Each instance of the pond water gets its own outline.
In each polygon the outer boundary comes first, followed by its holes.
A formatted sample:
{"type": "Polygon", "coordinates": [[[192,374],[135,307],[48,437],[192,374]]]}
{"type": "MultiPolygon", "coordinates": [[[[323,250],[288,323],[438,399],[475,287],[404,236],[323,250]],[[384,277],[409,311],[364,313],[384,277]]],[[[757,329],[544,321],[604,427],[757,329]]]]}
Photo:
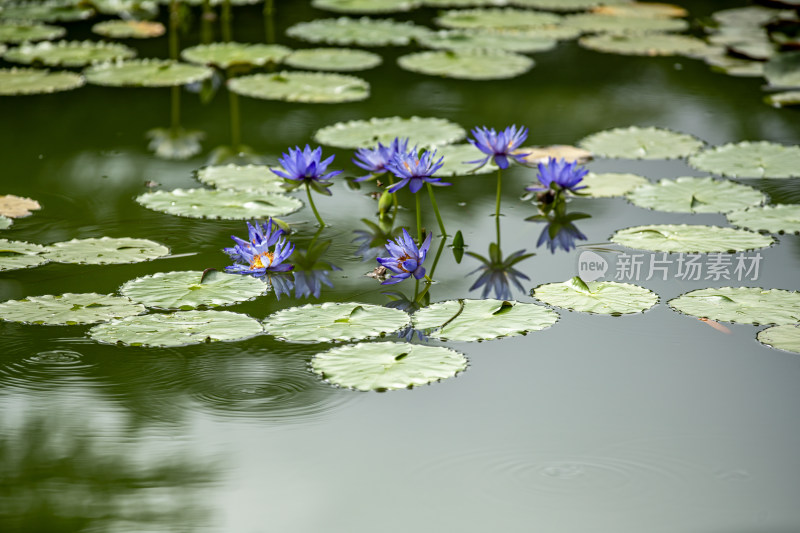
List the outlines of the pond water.
{"type": "MultiPolygon", "coordinates": [[[[800,236],[786,233],[762,251],[758,280],[633,279],[659,295],[659,303],[646,312],[616,317],[558,310],[559,322],[542,331],[484,342],[427,341],[466,354],[470,367],[458,376],[412,390],[361,392],[330,386],[308,368],[313,355],[331,348],[329,343],[292,344],[266,334],[244,340],[158,349],[101,344],[86,336],[90,326],[45,326],[0,321],[0,528],[4,531],[202,531],[248,532],[484,531],[781,533],[800,530],[800,421],[800,357],[756,342],[760,326],[726,323],[723,328],[674,311],[665,302],[691,290],[729,285],[798,290],[800,236]]],[[[152,261],[117,265],[48,264],[0,273],[0,301],[61,293],[114,293],[128,280],[160,272],[226,267],[231,235],[245,236],[244,221],[185,218],[147,209],[134,200],[146,191],[198,187],[193,171],[206,165],[210,150],[230,143],[229,102],[224,86],[205,104],[196,94],[181,89],[181,124],[205,132],[202,154],[183,161],[158,159],[147,148],[146,131],[170,125],[170,89],[86,87],[41,96],[0,96],[3,193],[33,198],[43,207],[4,230],[2,238],[43,244],[101,236],[147,238],[168,246],[172,255],[152,261]]],[[[762,103],[764,79],[726,76],[691,58],[621,56],[590,51],[567,39],[551,50],[534,54],[536,66],[526,74],[508,80],[470,81],[433,77],[401,70],[395,60],[417,46],[370,48],[383,57],[383,65],[357,74],[372,86],[365,101],[327,105],[278,102],[240,97],[241,139],[273,166],[286,148],[311,143],[317,129],[342,121],[395,116],[441,117],[466,127],[524,125],[531,129],[526,145],[574,144],[591,133],[618,127],[653,126],[690,134],[713,146],[748,140],[800,145],[798,112],[762,103]]],[[[500,244],[504,258],[520,249],[536,255],[517,263],[524,291],[510,285],[512,299],[532,303],[531,288],[577,276],[577,251],[536,247],[544,224],[524,220],[538,212],[535,204],[520,199],[537,170],[513,165],[503,175],[502,217],[495,224],[495,174],[456,177],[435,192],[448,233],[462,232],[467,251],[486,256],[491,242],[500,244]]],[[[322,259],[337,267],[314,302],[390,303],[386,290],[415,295],[413,279],[387,288],[366,275],[378,264],[359,255],[359,233],[378,221],[373,183],[354,190],[337,176],[332,197],[314,196],[327,225],[318,238],[332,243],[322,259]]],[[[642,224],[728,224],[725,215],[672,213],[639,208],[621,197],[570,199],[569,210],[591,216],[574,222],[589,244],[604,244],[616,230],[642,224]]],[[[430,255],[439,253],[429,301],[485,297],[472,289],[482,263],[467,254],[457,263],[450,238],[443,240],[425,193],[423,223],[435,233],[430,255]]],[[[706,175],[683,160],[597,159],[585,164],[593,172],[635,173],[651,180],[706,175]]],[[[290,25],[330,15],[301,2],[276,2],[275,41],[295,49],[311,46],[284,34],[290,25]]],[[[265,42],[261,5],[234,8],[234,39],[244,42],[265,42]]],[[[270,294],[226,308],[259,319],[310,300],[270,294]]],[[[800,179],[738,180],[769,193],[772,203],[800,203],[800,179]]],[[[318,227],[308,206],[286,217],[299,250],[308,247],[318,227]]],[[[413,196],[404,188],[394,228],[416,229],[413,196]]],[[[347,177],[362,175],[350,161],[354,151],[322,146],[347,177]]],[[[168,57],[167,38],[134,42],[140,57],[168,57]]],[[[432,27],[436,9],[422,8],[396,17],[432,27]]],[[[68,39],[95,39],[89,21],[68,24],[68,39]]],[[[719,2],[686,2],[692,20],[710,15],[719,2]]],[[[196,22],[182,38],[182,47],[197,44],[201,36],[196,22]]],[[[306,203],[302,188],[291,194],[306,203]]]]}

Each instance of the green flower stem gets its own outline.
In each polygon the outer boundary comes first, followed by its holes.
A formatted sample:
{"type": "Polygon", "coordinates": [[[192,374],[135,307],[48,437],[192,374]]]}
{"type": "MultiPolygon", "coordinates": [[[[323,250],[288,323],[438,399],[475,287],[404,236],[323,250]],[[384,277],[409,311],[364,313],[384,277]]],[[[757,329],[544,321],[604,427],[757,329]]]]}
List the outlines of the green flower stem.
{"type": "Polygon", "coordinates": [[[416,208],[416,215],[418,244],[421,245],[422,243],[422,229],[421,214],[420,199],[419,194],[415,194],[416,208]]]}
{"type": "Polygon", "coordinates": [[[221,10],[221,29],[222,39],[224,42],[228,42],[232,41],[232,11],[231,0],[224,0],[221,10]]]}
{"type": "Polygon", "coordinates": [[[178,0],[171,0],[169,6],[169,38],[168,42],[170,59],[174,60],[178,60],[179,52],[179,35],[180,13],[178,0]]]}
{"type": "Polygon", "coordinates": [[[502,170],[498,168],[497,181],[496,206],[495,216],[499,218],[500,212],[501,199],[502,183],[502,170]]]}
{"type": "Polygon", "coordinates": [[[426,183],[430,198],[434,211],[437,221],[443,236],[446,237],[447,233],[442,220],[434,194],[433,188],[430,183],[426,183]]]}
{"type": "Polygon", "coordinates": [[[215,18],[215,14],[211,5],[210,0],[203,0],[202,6],[201,25],[201,44],[210,44],[213,40],[213,33],[212,22],[215,18]]]}
{"type": "Polygon", "coordinates": [[[173,132],[177,132],[180,128],[180,112],[181,100],[180,96],[181,86],[174,86],[169,89],[171,89],[171,103],[170,107],[171,121],[171,128],[173,132]]]}
{"type": "Polygon", "coordinates": [[[441,240],[441,241],[429,273],[426,277],[432,281],[431,277],[432,278],[434,274],[446,242],[446,238],[441,240]]]}
{"type": "MultiPolygon", "coordinates": [[[[231,129],[231,144],[234,150],[238,152],[241,144],[240,110],[238,96],[235,92],[228,90],[229,100],[230,125],[231,129]]],[[[230,80],[230,73],[228,77],[230,80]]]]}
{"type": "Polygon", "coordinates": [[[325,227],[325,224],[318,212],[313,200],[310,188],[308,181],[306,181],[305,186],[307,193],[309,203],[316,218],[321,227],[325,227]]]}
{"type": "Polygon", "coordinates": [[[274,5],[273,0],[266,0],[263,11],[265,22],[266,42],[269,44],[275,42],[274,17],[274,5]]]}

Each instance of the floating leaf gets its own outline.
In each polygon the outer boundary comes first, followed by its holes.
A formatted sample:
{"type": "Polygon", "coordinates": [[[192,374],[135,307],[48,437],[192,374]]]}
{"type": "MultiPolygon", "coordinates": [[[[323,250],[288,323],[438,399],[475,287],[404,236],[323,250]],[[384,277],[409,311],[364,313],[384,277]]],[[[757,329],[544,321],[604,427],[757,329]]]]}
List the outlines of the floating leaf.
{"type": "Polygon", "coordinates": [[[87,264],[114,264],[133,263],[155,259],[169,254],[169,249],[161,244],[147,239],[119,238],[102,237],[98,238],[74,239],[70,241],[53,243],[44,255],[52,262],[87,264]]]}
{"type": "Polygon", "coordinates": [[[668,302],[669,306],[676,311],[693,316],[719,321],[756,324],[794,324],[800,322],[800,293],[786,290],[748,287],[722,287],[701,289],[688,292],[668,302]]]}
{"type": "Polygon", "coordinates": [[[592,153],[586,150],[572,146],[566,145],[553,145],[544,147],[523,147],[516,150],[512,153],[516,156],[524,155],[523,159],[525,163],[532,165],[540,163],[546,163],[550,158],[563,159],[568,162],[577,162],[581,164],[588,162],[592,157],[592,153]]]}
{"type": "Polygon", "coordinates": [[[2,195],[0,198],[0,214],[12,218],[16,218],[28,216],[32,214],[31,211],[41,209],[40,203],[32,199],[24,197],[20,197],[15,195],[2,195]]]}
{"type": "Polygon", "coordinates": [[[460,126],[445,119],[437,118],[422,118],[413,116],[409,118],[398,117],[376,118],[337,123],[320,129],[314,135],[315,142],[340,148],[359,149],[357,148],[376,146],[378,141],[387,146],[395,137],[402,138],[409,138],[409,145],[421,147],[453,143],[462,139],[466,136],[465,130],[460,126]]]}
{"type": "Polygon", "coordinates": [[[793,51],[774,55],[764,66],[764,76],[772,88],[796,88],[800,87],[800,51],[793,51]]]}
{"type": "Polygon", "coordinates": [[[664,32],[679,32],[688,29],[688,22],[682,19],[664,18],[646,18],[630,16],[612,16],[589,13],[582,13],[568,16],[563,19],[563,25],[575,28],[587,33],[596,33],[633,34],[664,32]]]}
{"type": "Polygon", "coordinates": [[[474,174],[482,174],[496,172],[497,166],[490,162],[478,169],[479,163],[469,163],[467,162],[485,159],[486,155],[471,144],[453,144],[451,145],[436,146],[436,158],[444,157],[443,161],[444,165],[436,172],[436,176],[466,176],[474,174]]]}
{"type": "Polygon", "coordinates": [[[702,54],[702,58],[707,64],[711,65],[713,70],[719,71],[732,76],[747,77],[763,77],[763,63],[736,58],[729,56],[725,49],[717,50],[713,48],[709,48],[702,54]]]}
{"type": "Polygon", "coordinates": [[[135,304],[126,298],[116,296],[91,293],[76,294],[66,293],[61,295],[30,296],[21,300],[12,300],[0,303],[0,317],[4,320],[34,324],[61,325],[91,324],[145,313],[145,306],[135,304]]]}
{"type": "Polygon", "coordinates": [[[258,74],[240,77],[229,80],[228,84],[229,90],[241,95],[262,99],[309,103],[334,103],[358,101],[368,98],[370,93],[370,86],[365,80],[353,76],[316,72],[284,72],[268,74],[258,74]]]}
{"type": "Polygon", "coordinates": [[[427,6],[438,7],[459,7],[502,6],[507,4],[507,0],[423,0],[423,4],[427,6]]]}
{"type": "Polygon", "coordinates": [[[597,281],[583,282],[579,277],[565,282],[544,284],[534,288],[533,296],[546,304],[581,312],[614,315],[630,314],[643,312],[652,307],[658,302],[658,295],[648,289],[636,285],[611,281],[597,281]]]}
{"type": "Polygon", "coordinates": [[[131,58],[136,55],[136,51],[124,45],[116,43],[106,43],[87,41],[66,41],[52,42],[46,41],[34,44],[25,43],[5,53],[3,57],[8,61],[27,64],[40,63],[47,66],[82,67],[90,64],[131,58]]]}
{"type": "Polygon", "coordinates": [[[415,9],[421,5],[421,1],[415,0],[312,0],[311,6],[320,9],[342,13],[361,14],[376,14],[408,11],[415,9]]]}
{"type": "Polygon", "coordinates": [[[611,158],[636,159],[667,159],[684,157],[696,152],[703,146],[703,142],[693,136],[653,127],[643,128],[633,126],[626,128],[618,128],[602,131],[588,136],[579,142],[580,146],[600,156],[611,158]]]}
{"type": "Polygon", "coordinates": [[[644,250],[667,252],[700,253],[719,253],[751,250],[770,246],[775,241],[772,237],[744,230],[723,227],[696,225],[674,225],[665,224],[638,226],[619,230],[612,235],[610,241],[632,248],[644,250]]]}
{"type": "Polygon", "coordinates": [[[427,28],[408,22],[400,22],[384,19],[372,19],[364,17],[359,19],[341,17],[336,19],[320,19],[293,25],[286,30],[286,34],[291,37],[315,43],[323,43],[344,46],[352,45],[365,46],[408,46],[412,41],[429,32],[427,28]]]}
{"type": "Polygon", "coordinates": [[[800,233],[800,205],[794,204],[768,205],[748,208],[743,210],[731,212],[726,215],[730,224],[735,226],[757,231],[765,231],[771,233],[800,233]]]}
{"type": "Polygon", "coordinates": [[[508,3],[524,7],[528,7],[553,11],[581,11],[593,8],[600,5],[619,4],[630,2],[630,0],[509,0],[508,3]]]}
{"type": "Polygon", "coordinates": [[[70,72],[51,72],[47,70],[28,68],[12,68],[10,69],[0,69],[0,95],[16,95],[50,93],[78,88],[85,83],[83,76],[70,72]]]}
{"type": "Polygon", "coordinates": [[[263,329],[258,321],[246,315],[227,311],[183,311],[167,314],[152,314],[130,317],[120,320],[100,324],[90,329],[89,336],[98,342],[148,347],[171,347],[220,341],[235,341],[255,336],[262,333],[263,329]]]}
{"type": "Polygon", "coordinates": [[[438,25],[448,28],[461,29],[484,28],[506,29],[510,28],[523,29],[534,29],[558,25],[562,20],[560,16],[556,14],[509,8],[481,8],[473,9],[444,11],[434,20],[438,25]]]}
{"type": "Polygon", "coordinates": [[[196,218],[227,219],[246,220],[288,215],[303,206],[301,201],[286,195],[227,190],[191,189],[176,189],[172,191],[156,191],[143,194],[136,198],[137,202],[150,209],[174,215],[196,218]]]}
{"type": "Polygon", "coordinates": [[[750,177],[759,178],[777,178],[800,177],[800,146],[786,146],[765,141],[753,142],[731,143],[707,149],[689,158],[689,164],[696,169],[731,177],[744,178],[750,177]]]}
{"type": "Polygon", "coordinates": [[[46,25],[33,22],[15,21],[2,21],[0,24],[0,43],[15,43],[32,42],[57,39],[63,37],[67,31],[64,28],[57,26],[46,25]]]}
{"type": "Polygon", "coordinates": [[[94,15],[94,11],[89,5],[69,0],[52,0],[41,2],[21,2],[17,3],[5,2],[1,4],[0,18],[8,20],[15,20],[50,22],[67,22],[87,19],[94,15]]]}
{"type": "Polygon", "coordinates": [[[775,93],[765,96],[765,100],[768,104],[779,108],[789,106],[795,106],[800,105],[800,91],[787,91],[783,92],[775,93]]]}
{"type": "Polygon", "coordinates": [[[248,165],[242,166],[230,164],[223,166],[210,166],[202,168],[197,171],[197,179],[203,183],[222,189],[229,189],[240,191],[268,193],[282,193],[284,180],[272,172],[267,165],[248,165]]]}
{"type": "Polygon", "coordinates": [[[190,63],[214,66],[225,69],[235,65],[246,65],[263,66],[270,63],[275,64],[279,63],[291,53],[291,49],[281,45],[271,44],[250,44],[230,42],[199,45],[184,49],[181,53],[181,58],[190,63]]]}
{"type": "Polygon", "coordinates": [[[0,215],[0,229],[6,229],[10,227],[13,223],[13,219],[7,217],[2,215],[0,215]]]}
{"type": "Polygon", "coordinates": [[[592,197],[608,197],[623,196],[637,187],[643,185],[650,183],[646,178],[635,174],[625,173],[594,173],[590,172],[584,178],[581,184],[587,187],[580,192],[592,197]]]}
{"type": "Polygon", "coordinates": [[[687,10],[679,6],[669,4],[642,2],[617,2],[612,5],[605,5],[594,7],[591,11],[597,14],[612,16],[619,16],[649,18],[675,18],[686,17],[688,14],[687,10]]]}
{"type": "Polygon", "coordinates": [[[698,38],[682,35],[653,33],[641,35],[611,34],[605,34],[582,37],[578,43],[585,48],[602,52],[626,55],[657,56],[666,56],[677,55],[694,56],[705,53],[709,45],[698,38]]]}
{"type": "Polygon", "coordinates": [[[237,274],[216,273],[212,276],[203,277],[203,271],[174,271],[172,272],[161,272],[127,281],[120,289],[120,293],[134,301],[141,303],[149,307],[186,310],[203,306],[214,307],[228,305],[253,299],[265,293],[268,285],[256,277],[237,274]]]}
{"type": "Polygon", "coordinates": [[[770,327],[761,331],[757,335],[757,340],[761,343],[772,347],[778,349],[796,353],[800,353],[800,324],[787,324],[770,327]]]}
{"type": "Polygon", "coordinates": [[[398,58],[398,63],[401,68],[423,74],[461,79],[479,80],[512,78],[525,73],[534,66],[534,61],[525,56],[509,52],[474,49],[464,49],[457,51],[431,51],[409,54],[398,58]]]}
{"type": "Polygon", "coordinates": [[[749,6],[745,7],[726,9],[712,13],[712,19],[722,26],[746,27],[751,26],[760,27],[780,14],[780,12],[770,8],[759,6],[749,6]]]}
{"type": "Polygon", "coordinates": [[[723,213],[766,202],[766,196],[754,188],[726,180],[718,180],[710,178],[679,177],[675,179],[663,179],[656,183],[647,183],[628,193],[627,197],[630,202],[640,207],[668,212],[723,213]]]}
{"type": "Polygon", "coordinates": [[[555,37],[543,37],[541,32],[537,30],[504,30],[480,29],[478,30],[445,30],[429,34],[419,40],[421,45],[428,48],[451,50],[474,49],[504,50],[509,52],[530,53],[551,50],[556,46],[557,42],[555,37]]]}
{"type": "Polygon", "coordinates": [[[41,254],[47,250],[42,246],[22,241],[13,241],[5,239],[0,239],[0,271],[11,270],[32,267],[48,262],[48,258],[41,254]]]}
{"type": "Polygon", "coordinates": [[[344,48],[314,48],[294,51],[285,59],[284,63],[295,68],[322,71],[356,71],[370,69],[383,63],[380,55],[361,50],[344,48]]]}
{"type": "Polygon", "coordinates": [[[551,326],[558,321],[559,315],[554,311],[535,304],[490,299],[480,300],[461,299],[435,303],[416,312],[412,317],[415,329],[424,331],[427,336],[444,340],[457,341],[467,341],[488,340],[510,336],[522,335],[532,331],[538,331],[551,326]]]}
{"type": "Polygon", "coordinates": [[[95,24],[92,28],[93,32],[102,36],[115,39],[121,39],[132,38],[141,39],[158,37],[164,35],[165,31],[165,27],[161,22],[138,20],[109,20],[95,24]]]}
{"type": "Polygon", "coordinates": [[[147,19],[152,19],[157,17],[159,13],[157,2],[153,0],[91,0],[91,4],[100,14],[111,15],[117,17],[121,17],[132,20],[147,19]]]}
{"type": "Polygon", "coordinates": [[[94,65],[84,70],[84,75],[89,82],[93,84],[107,86],[160,87],[175,86],[198,82],[211,77],[214,71],[206,67],[186,64],[168,60],[146,59],[119,62],[94,65]]]}

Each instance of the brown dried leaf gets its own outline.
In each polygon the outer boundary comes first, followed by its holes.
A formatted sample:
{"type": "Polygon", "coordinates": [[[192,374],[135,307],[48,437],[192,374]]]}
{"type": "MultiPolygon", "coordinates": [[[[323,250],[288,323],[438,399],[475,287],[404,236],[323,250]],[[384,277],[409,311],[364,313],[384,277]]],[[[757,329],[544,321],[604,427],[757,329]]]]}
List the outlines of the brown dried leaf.
{"type": "Polygon", "coordinates": [[[32,199],[13,195],[0,195],[0,215],[12,218],[17,218],[31,215],[31,211],[41,209],[40,203],[32,199]]]}
{"type": "Polygon", "coordinates": [[[680,18],[688,16],[687,10],[679,6],[670,4],[658,3],[632,2],[628,4],[610,5],[594,7],[591,11],[596,14],[614,16],[636,17],[649,18],[680,18]]]}

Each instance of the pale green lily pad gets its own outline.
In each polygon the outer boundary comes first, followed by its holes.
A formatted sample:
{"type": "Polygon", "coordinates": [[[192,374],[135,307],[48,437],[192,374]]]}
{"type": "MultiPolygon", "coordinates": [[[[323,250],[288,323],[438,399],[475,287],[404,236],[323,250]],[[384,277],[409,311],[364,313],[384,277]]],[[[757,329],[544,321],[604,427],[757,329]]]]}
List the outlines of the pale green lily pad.
{"type": "Polygon", "coordinates": [[[769,205],[754,207],[732,212],[726,215],[728,220],[731,225],[756,231],[765,231],[771,233],[800,233],[800,205],[794,204],[785,204],[783,205],[769,205]]]}
{"type": "Polygon", "coordinates": [[[745,7],[725,9],[712,13],[712,18],[721,26],[748,27],[760,27],[782,13],[770,8],[759,6],[747,6],[745,7]]]}
{"type": "Polygon", "coordinates": [[[228,82],[228,87],[232,92],[242,95],[261,99],[308,103],[335,103],[359,101],[368,98],[370,93],[370,86],[365,80],[352,76],[337,74],[317,72],[292,72],[284,71],[277,73],[248,75],[232,79],[228,82]]]}
{"type": "Polygon", "coordinates": [[[265,319],[264,328],[268,334],[289,342],[330,342],[363,339],[378,337],[398,330],[409,323],[409,315],[400,310],[370,304],[325,302],[321,304],[309,304],[276,312],[265,319]]]}
{"type": "Polygon", "coordinates": [[[263,66],[270,63],[275,64],[279,63],[292,52],[290,48],[281,45],[273,44],[251,44],[231,42],[197,45],[181,51],[181,58],[190,63],[214,66],[225,69],[235,65],[246,65],[263,66]]]}
{"type": "Polygon", "coordinates": [[[749,287],[722,287],[701,289],[688,292],[668,302],[669,306],[676,311],[701,318],[728,322],[756,324],[794,324],[800,322],[800,293],[786,290],[749,287]]]}
{"type": "Polygon", "coordinates": [[[40,63],[47,66],[81,67],[92,64],[118,60],[129,59],[136,55],[136,51],[124,45],[116,43],[104,43],[89,41],[66,41],[52,42],[47,41],[34,44],[25,43],[6,52],[3,57],[8,61],[26,64],[40,63]]]}
{"type": "Polygon", "coordinates": [[[30,296],[21,300],[12,300],[0,303],[0,319],[31,324],[60,325],[92,324],[141,314],[146,311],[145,307],[131,302],[128,298],[92,293],[75,294],[71,293],[66,293],[61,295],[30,296]]]}
{"type": "MultiPolygon", "coordinates": [[[[728,46],[729,52],[734,55],[739,56],[758,61],[766,61],[772,57],[777,53],[777,46],[769,40],[765,34],[764,39],[742,41],[737,43],[733,43],[728,46]]],[[[767,72],[767,65],[765,65],[765,75],[767,72]]]]}
{"type": "Polygon", "coordinates": [[[226,311],[205,310],[207,311],[183,311],[167,314],[151,314],[131,317],[97,325],[90,329],[89,336],[99,342],[147,347],[172,347],[221,341],[233,341],[245,339],[261,334],[263,329],[257,320],[243,314],[226,311]]]}
{"type": "Polygon", "coordinates": [[[0,55],[4,54],[8,48],[5,44],[1,43],[0,44],[0,55]]]}
{"type": "Polygon", "coordinates": [[[294,51],[285,59],[284,63],[295,68],[322,71],[355,71],[371,69],[381,64],[382,60],[380,55],[362,50],[343,48],[315,48],[294,51]]]}
{"type": "Polygon", "coordinates": [[[437,24],[443,27],[455,29],[491,28],[501,29],[516,28],[533,29],[559,25],[562,19],[559,15],[549,13],[527,10],[508,8],[479,8],[477,9],[453,10],[443,12],[434,20],[437,24]]]}
{"type": "Polygon", "coordinates": [[[2,215],[0,215],[0,229],[8,229],[13,223],[13,219],[7,217],[2,215]]]}
{"type": "Polygon", "coordinates": [[[715,70],[732,76],[743,77],[762,77],[764,64],[761,62],[751,61],[733,57],[728,55],[725,49],[716,51],[710,47],[702,56],[702,59],[715,70]]]}
{"type": "Polygon", "coordinates": [[[80,75],[70,72],[52,72],[47,70],[28,68],[12,68],[10,69],[0,69],[0,95],[24,95],[50,93],[78,88],[84,85],[85,79],[80,75]]]}
{"type": "Polygon", "coordinates": [[[786,324],[770,327],[761,331],[757,335],[757,340],[763,344],[782,350],[796,353],[800,353],[800,324],[786,324]]]}
{"type": "Polygon", "coordinates": [[[49,261],[43,254],[47,249],[41,245],[20,241],[15,241],[4,239],[0,239],[0,271],[19,269],[38,266],[49,261]]]}
{"type": "Polygon", "coordinates": [[[65,263],[90,264],[114,264],[133,263],[155,259],[169,254],[169,249],[165,246],[151,240],[146,239],[101,237],[97,238],[75,239],[50,245],[45,255],[50,261],[65,263]]]}
{"type": "Polygon", "coordinates": [[[392,20],[363,18],[357,19],[342,17],[335,19],[321,19],[296,24],[285,31],[288,36],[310,42],[344,46],[352,45],[363,46],[406,46],[416,39],[430,31],[429,29],[409,22],[397,22],[392,20]]]}
{"type": "Polygon", "coordinates": [[[667,159],[684,157],[695,153],[703,146],[703,142],[693,136],[653,127],[642,128],[633,126],[626,128],[618,128],[602,131],[588,136],[579,142],[579,146],[590,151],[599,156],[610,158],[635,159],[667,159]]]}
{"type": "Polygon", "coordinates": [[[461,126],[445,119],[428,117],[423,118],[413,116],[409,118],[398,117],[376,118],[338,123],[321,128],[314,135],[314,140],[319,143],[340,148],[356,149],[364,147],[376,146],[378,142],[387,145],[392,142],[394,138],[409,138],[409,146],[424,147],[434,145],[448,144],[459,141],[466,136],[466,132],[461,126]]]}
{"type": "Polygon", "coordinates": [[[474,49],[464,49],[457,51],[431,51],[415,53],[403,56],[397,59],[399,66],[404,69],[428,75],[474,80],[506,79],[518,76],[530,70],[534,65],[534,61],[526,56],[509,52],[474,49]]]}
{"type": "Polygon", "coordinates": [[[774,55],[764,66],[764,76],[767,80],[770,86],[776,88],[796,88],[800,87],[800,51],[793,51],[774,55]]]}
{"type": "Polygon", "coordinates": [[[546,304],[586,313],[603,314],[617,316],[625,314],[641,313],[651,308],[658,302],[659,298],[657,294],[645,288],[636,285],[611,281],[595,281],[585,282],[577,277],[567,281],[558,283],[543,284],[533,289],[533,296],[546,304]]]}
{"type": "Polygon", "coordinates": [[[284,192],[283,184],[285,180],[273,173],[267,165],[248,165],[242,166],[231,164],[222,166],[210,166],[202,168],[197,171],[197,179],[202,182],[220,189],[229,189],[240,191],[268,193],[280,193],[284,192]]]}
{"type": "Polygon", "coordinates": [[[156,0],[91,0],[91,4],[100,14],[111,15],[117,17],[122,17],[132,20],[150,19],[158,17],[159,11],[159,7],[156,0]]]}
{"type": "Polygon", "coordinates": [[[613,34],[602,34],[583,37],[579,40],[579,44],[586,48],[602,52],[626,55],[655,56],[666,56],[677,55],[694,56],[705,53],[709,45],[698,38],[682,35],[654,33],[641,35],[613,34]]]}
{"type": "Polygon", "coordinates": [[[725,176],[741,178],[777,178],[800,177],[800,146],[786,146],[765,141],[753,142],[731,143],[707,149],[689,158],[689,164],[696,169],[725,176]]]}
{"type": "Polygon", "coordinates": [[[177,86],[200,81],[209,78],[213,75],[213,70],[207,67],[187,64],[168,60],[148,59],[142,59],[96,65],[89,67],[83,71],[89,83],[106,86],[157,87],[177,86]]]}
{"type": "Polygon", "coordinates": [[[457,176],[468,176],[474,174],[483,174],[496,172],[499,168],[490,161],[480,168],[477,168],[481,163],[467,163],[474,161],[483,160],[487,156],[471,144],[453,144],[451,145],[444,145],[435,147],[436,151],[436,159],[443,157],[443,165],[436,173],[436,177],[457,176]]]}
{"type": "Polygon", "coordinates": [[[702,253],[719,253],[751,250],[767,247],[774,243],[774,239],[770,236],[748,231],[724,227],[697,225],[677,225],[663,224],[639,226],[619,230],[611,236],[610,241],[635,249],[665,252],[702,253]]]}
{"type": "Polygon", "coordinates": [[[623,196],[637,187],[643,185],[651,183],[647,178],[634,174],[628,173],[594,173],[590,172],[584,178],[581,184],[587,187],[580,192],[592,197],[612,197],[623,196]]]}
{"type": "Polygon", "coordinates": [[[786,91],[784,92],[774,93],[765,97],[765,102],[774,107],[780,108],[783,107],[800,105],[800,91],[786,91]]]}
{"type": "Polygon", "coordinates": [[[557,42],[555,38],[542,37],[540,32],[536,30],[502,30],[480,29],[478,30],[444,30],[430,34],[420,39],[420,44],[428,48],[448,50],[479,49],[501,50],[520,53],[530,53],[551,50],[556,46],[557,42]]]}
{"type": "Polygon", "coordinates": [[[644,33],[671,32],[681,32],[689,28],[688,22],[682,19],[670,18],[645,18],[629,16],[612,16],[589,13],[582,13],[564,17],[563,22],[565,26],[572,27],[587,33],[639,34],[644,33]]]}
{"type": "Polygon", "coordinates": [[[590,9],[602,5],[611,5],[629,2],[632,0],[509,0],[508,3],[520,6],[553,11],[581,11],[590,9]]]}
{"type": "Polygon", "coordinates": [[[57,39],[63,37],[67,31],[63,28],[58,26],[46,25],[33,22],[17,21],[2,21],[0,24],[0,43],[15,43],[32,42],[57,39]]]}
{"type": "Polygon", "coordinates": [[[249,220],[288,215],[302,207],[302,201],[286,195],[227,190],[191,189],[176,189],[171,191],[156,191],[143,194],[136,198],[137,202],[150,209],[174,215],[196,218],[227,219],[249,220]]]}
{"type": "Polygon", "coordinates": [[[269,286],[258,278],[246,275],[217,272],[189,271],[174,271],[172,272],[161,272],[127,281],[120,289],[120,293],[134,301],[153,308],[186,310],[201,307],[213,307],[229,305],[253,299],[264,294],[269,286]]]}
{"type": "Polygon", "coordinates": [[[92,30],[95,33],[105,37],[116,39],[122,39],[133,38],[137,39],[154,38],[164,35],[166,30],[164,25],[160,22],[140,20],[108,20],[93,25],[92,30]]]}
{"type": "Polygon", "coordinates": [[[522,335],[532,331],[538,331],[551,326],[557,322],[559,317],[557,312],[535,304],[490,299],[480,300],[460,299],[435,303],[419,310],[412,317],[415,329],[424,331],[427,336],[443,340],[456,341],[468,341],[489,340],[504,337],[522,335]]]}
{"type": "Polygon", "coordinates": [[[429,346],[404,343],[378,342],[380,343],[364,343],[334,348],[328,351],[315,355],[311,362],[311,369],[329,383],[342,387],[365,391],[381,391],[411,388],[453,377],[467,368],[468,361],[463,355],[448,348],[437,346],[429,346]]]}
{"type": "Polygon", "coordinates": [[[423,4],[427,6],[443,8],[486,7],[503,6],[507,4],[507,0],[423,0],[423,4]]]}
{"type": "Polygon", "coordinates": [[[68,0],[52,0],[54,1],[36,2],[32,1],[15,3],[7,2],[0,4],[0,19],[51,22],[67,22],[87,19],[94,15],[94,9],[85,4],[68,0]]]}
{"type": "Polygon", "coordinates": [[[378,14],[409,11],[415,9],[421,5],[421,1],[417,0],[312,0],[311,5],[318,9],[341,13],[358,14],[378,14]]]}
{"type": "Polygon", "coordinates": [[[675,179],[663,179],[656,183],[649,183],[635,189],[627,195],[628,201],[640,207],[669,212],[714,213],[724,213],[760,204],[766,201],[766,196],[754,188],[726,180],[719,180],[711,178],[679,177],[675,179]]]}

